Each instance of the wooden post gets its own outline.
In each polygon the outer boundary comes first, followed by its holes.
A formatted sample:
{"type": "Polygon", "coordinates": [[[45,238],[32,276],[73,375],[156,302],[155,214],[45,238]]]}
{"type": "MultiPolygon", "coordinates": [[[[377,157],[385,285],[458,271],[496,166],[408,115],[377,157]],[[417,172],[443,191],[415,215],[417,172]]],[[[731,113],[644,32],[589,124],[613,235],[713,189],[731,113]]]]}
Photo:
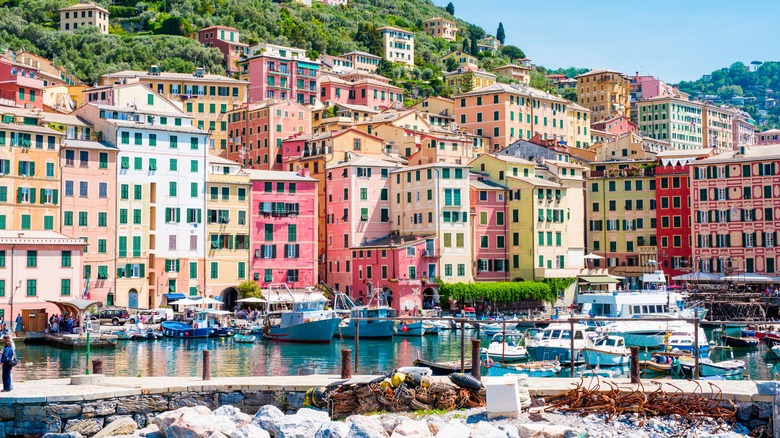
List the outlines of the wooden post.
{"type": "Polygon", "coordinates": [[[202,380],[210,380],[210,373],[211,375],[210,368],[210,351],[208,350],[203,350],[203,367],[202,380]]]}
{"type": "Polygon", "coordinates": [[[639,358],[639,346],[631,346],[630,349],[630,376],[632,384],[636,384],[640,383],[639,358]]]}
{"type": "Polygon", "coordinates": [[[351,357],[352,351],[348,349],[341,349],[341,379],[349,379],[352,377],[351,362],[351,357]]]}
{"type": "Polygon", "coordinates": [[[480,348],[481,344],[479,339],[471,339],[472,346],[471,363],[472,361],[471,373],[476,379],[481,380],[480,354],[480,348]]]}
{"type": "Polygon", "coordinates": [[[570,319],[570,377],[575,377],[575,342],[574,325],[575,323],[573,319],[570,319]]]}
{"type": "Polygon", "coordinates": [[[693,379],[698,380],[700,376],[700,372],[699,368],[700,364],[699,355],[699,313],[697,307],[694,314],[694,339],[693,354],[695,363],[694,364],[694,370],[693,379]]]}
{"type": "Polygon", "coordinates": [[[103,364],[101,359],[93,359],[92,362],[93,374],[102,374],[102,366],[103,364]]]}
{"type": "MultiPolygon", "coordinates": [[[[460,371],[465,373],[465,322],[461,319],[460,334],[460,339],[461,361],[461,367],[460,371]]],[[[472,370],[475,365],[476,364],[472,364],[472,370]]]]}
{"type": "MultiPolygon", "coordinates": [[[[355,351],[354,360],[354,367],[353,369],[356,374],[358,369],[359,355],[359,348],[360,326],[360,319],[355,322],[355,332],[354,353],[355,351]]],[[[351,376],[351,371],[350,374],[351,376]]]]}

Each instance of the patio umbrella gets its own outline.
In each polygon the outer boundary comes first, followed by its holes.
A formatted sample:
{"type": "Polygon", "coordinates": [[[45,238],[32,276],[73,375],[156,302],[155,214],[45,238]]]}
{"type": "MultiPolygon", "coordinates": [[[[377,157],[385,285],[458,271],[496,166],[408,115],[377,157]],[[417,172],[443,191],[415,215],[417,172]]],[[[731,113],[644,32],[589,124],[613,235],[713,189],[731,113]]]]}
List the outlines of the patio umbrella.
{"type": "Polygon", "coordinates": [[[248,297],[250,298],[245,298],[237,300],[236,301],[236,302],[247,303],[265,303],[268,301],[263,299],[255,297],[248,297]]]}
{"type": "Polygon", "coordinates": [[[183,298],[185,299],[178,300],[171,303],[169,304],[172,305],[177,305],[192,306],[200,304],[202,302],[199,300],[193,300],[189,298],[183,298]]]}
{"type": "Polygon", "coordinates": [[[728,281],[736,283],[770,283],[774,282],[774,278],[756,274],[749,273],[745,274],[741,274],[723,277],[723,281],[728,281]]]}
{"type": "Polygon", "coordinates": [[[604,257],[598,255],[593,253],[589,253],[583,257],[584,259],[589,260],[603,259],[604,257]]]}
{"type": "Polygon", "coordinates": [[[225,304],[220,301],[212,298],[204,298],[202,299],[197,301],[197,304],[215,304],[222,305],[225,304]]]}

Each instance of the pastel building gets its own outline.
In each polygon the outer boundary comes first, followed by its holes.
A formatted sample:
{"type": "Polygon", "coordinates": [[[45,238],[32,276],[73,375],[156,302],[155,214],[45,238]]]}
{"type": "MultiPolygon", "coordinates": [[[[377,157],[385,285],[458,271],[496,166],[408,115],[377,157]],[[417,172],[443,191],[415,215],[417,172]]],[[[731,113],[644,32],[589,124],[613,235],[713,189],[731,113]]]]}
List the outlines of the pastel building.
{"type": "Polygon", "coordinates": [[[415,104],[412,108],[416,109],[419,112],[427,114],[430,125],[432,126],[446,127],[452,124],[454,120],[454,100],[437,96],[430,96],[415,104]]]}
{"type": "Polygon", "coordinates": [[[60,313],[55,305],[46,301],[69,301],[76,298],[81,298],[79,287],[81,275],[81,256],[85,243],[81,239],[69,237],[53,231],[31,231],[1,230],[0,235],[0,296],[2,300],[0,316],[4,316],[10,330],[12,321],[25,310],[43,309],[49,314],[60,313]]]}
{"type": "MultiPolygon", "coordinates": [[[[227,112],[247,102],[247,82],[220,75],[206,73],[201,67],[191,74],[185,73],[162,72],[158,66],[151,66],[149,71],[122,71],[105,75],[101,79],[101,85],[110,87],[108,89],[98,88],[88,95],[96,97],[96,100],[88,99],[90,103],[102,103],[103,92],[107,91],[107,97],[111,95],[111,87],[117,93],[116,85],[140,83],[155,91],[193,119],[193,126],[209,134],[208,150],[210,154],[226,157],[228,145],[227,112]]],[[[136,93],[135,89],[124,90],[120,88],[119,94],[136,93]]],[[[143,103],[137,100],[129,102],[135,105],[143,103]]],[[[146,97],[147,93],[141,92],[142,98],[146,97]]],[[[109,101],[108,105],[117,105],[109,101]]]]}
{"type": "Polygon", "coordinates": [[[238,63],[242,56],[248,55],[248,44],[240,42],[240,34],[238,30],[234,28],[225,26],[211,26],[199,30],[197,33],[197,40],[206,47],[214,47],[220,50],[223,55],[223,63],[227,75],[232,75],[239,72],[238,63]]]}
{"type": "Polygon", "coordinates": [[[391,218],[393,231],[399,236],[416,235],[436,235],[436,241],[432,249],[441,248],[437,253],[426,253],[427,265],[423,273],[431,283],[436,277],[447,283],[463,282],[468,283],[473,282],[472,243],[470,220],[470,179],[468,166],[445,163],[436,163],[424,165],[404,167],[391,172],[391,192],[394,198],[391,203],[391,218]]]}
{"type": "Polygon", "coordinates": [[[57,120],[48,120],[52,127],[62,124],[65,128],[66,135],[60,156],[61,184],[59,191],[61,201],[61,216],[56,219],[61,225],[61,232],[66,235],[81,239],[85,244],[82,257],[81,283],[72,285],[78,287],[76,297],[86,296],[90,299],[110,305],[115,302],[108,297],[116,297],[117,249],[116,225],[117,221],[116,184],[118,169],[117,160],[118,148],[105,143],[84,139],[84,130],[88,130],[76,116],[53,114],[57,120]]]}
{"type": "Polygon", "coordinates": [[[299,135],[311,133],[311,110],[306,106],[289,100],[285,101],[269,99],[265,101],[252,103],[229,112],[226,116],[228,126],[229,144],[227,158],[239,163],[250,169],[282,170],[282,142],[287,139],[299,135]]]}
{"type": "Polygon", "coordinates": [[[632,133],[637,131],[637,127],[628,117],[621,115],[616,115],[616,116],[596,122],[591,125],[591,129],[617,135],[621,135],[627,133],[632,133]]]}
{"type": "Polygon", "coordinates": [[[698,149],[705,146],[704,119],[703,104],[671,97],[658,97],[642,101],[637,103],[637,125],[642,133],[654,139],[670,141],[672,149],[698,149]]]}
{"type": "Polygon", "coordinates": [[[374,55],[366,52],[358,51],[352,51],[339,56],[350,62],[356,70],[370,73],[374,73],[382,59],[380,56],[374,55]]]}
{"type": "Polygon", "coordinates": [[[778,232],[777,219],[779,212],[777,199],[780,195],[780,163],[780,147],[772,146],[746,147],[689,163],[691,171],[691,193],[693,268],[698,272],[732,275],[754,273],[772,276],[778,272],[778,232]]]}
{"type": "Polygon", "coordinates": [[[631,114],[630,95],[631,91],[630,80],[621,73],[606,69],[596,69],[577,76],[577,89],[578,103],[591,110],[592,120],[597,122],[617,114],[621,114],[630,118],[631,114]]]}
{"type": "Polygon", "coordinates": [[[743,111],[735,109],[736,113],[732,120],[732,143],[735,149],[737,149],[741,146],[748,146],[757,144],[757,130],[755,122],[750,115],[743,111]]]}
{"type": "Polygon", "coordinates": [[[506,194],[506,187],[491,181],[488,176],[472,170],[471,174],[470,189],[471,210],[473,214],[472,226],[473,230],[472,235],[474,239],[472,246],[474,254],[472,258],[475,262],[474,281],[509,281],[509,270],[508,266],[509,250],[506,239],[509,234],[507,217],[508,213],[506,194]]]}
{"type": "Polygon", "coordinates": [[[440,57],[439,60],[446,65],[446,60],[452,58],[458,63],[459,69],[466,70],[478,70],[478,58],[472,55],[461,50],[455,50],[445,55],[440,57]]]}
{"type": "Polygon", "coordinates": [[[728,107],[705,104],[703,110],[704,117],[703,120],[704,127],[703,132],[703,146],[724,150],[732,150],[736,148],[733,142],[733,121],[737,114],[735,110],[728,107]]]}
{"type": "Polygon", "coordinates": [[[60,153],[64,137],[63,133],[45,126],[36,112],[13,107],[0,107],[0,172],[3,176],[0,180],[0,229],[27,231],[60,231],[60,153]]]}
{"type": "Polygon", "coordinates": [[[353,62],[344,57],[338,56],[333,56],[324,54],[319,56],[319,61],[321,62],[322,72],[325,73],[325,72],[338,74],[342,74],[356,69],[353,62]]]}
{"type": "Polygon", "coordinates": [[[60,19],[60,31],[71,32],[75,32],[79,27],[88,26],[96,26],[101,34],[109,34],[109,11],[101,6],[91,3],[78,3],[73,5],[59,9],[60,19]]]}
{"type": "Polygon", "coordinates": [[[756,144],[761,145],[780,144],[780,129],[771,129],[761,132],[759,132],[756,136],[757,139],[756,144]]]}
{"type": "Polygon", "coordinates": [[[461,93],[467,91],[471,91],[492,85],[496,83],[496,75],[485,71],[475,70],[462,70],[458,70],[453,72],[444,73],[445,83],[456,93],[461,93]]]}
{"type": "Polygon", "coordinates": [[[477,42],[477,48],[478,52],[487,52],[492,54],[496,54],[500,51],[502,43],[496,38],[492,36],[489,36],[477,42]]]}
{"type": "Polygon", "coordinates": [[[574,102],[570,102],[567,108],[568,122],[567,132],[565,137],[566,146],[587,149],[591,143],[591,137],[589,132],[590,126],[590,111],[574,102]]]}
{"type": "Polygon", "coordinates": [[[317,96],[317,85],[320,69],[320,61],[306,58],[306,50],[302,49],[264,43],[249,47],[249,56],[239,63],[241,78],[249,81],[249,102],[260,102],[268,99],[291,100],[303,105],[311,105],[315,103],[317,96]]]}
{"type": "Polygon", "coordinates": [[[273,283],[286,283],[292,290],[318,285],[317,269],[318,265],[317,248],[318,223],[317,218],[318,205],[317,180],[308,176],[308,172],[304,169],[299,172],[289,172],[254,170],[248,170],[252,186],[251,195],[250,253],[251,257],[250,265],[251,278],[264,288],[273,283]]]}
{"type": "Polygon", "coordinates": [[[39,69],[31,67],[4,59],[0,57],[0,105],[5,106],[13,106],[30,109],[33,108],[41,109],[43,104],[43,80],[40,80],[39,69]]]}
{"type": "Polygon", "coordinates": [[[333,164],[327,167],[326,208],[327,266],[323,280],[335,290],[349,294],[353,299],[362,298],[366,301],[368,289],[364,286],[366,282],[379,279],[379,269],[375,278],[368,269],[357,269],[354,251],[367,242],[376,240],[390,235],[392,228],[390,216],[390,172],[399,167],[399,163],[365,156],[356,156],[350,160],[333,164]]]}
{"type": "Polygon", "coordinates": [[[431,37],[444,39],[448,41],[455,41],[456,39],[458,30],[457,25],[454,21],[440,17],[435,17],[424,21],[423,22],[423,31],[431,36],[431,37]]]}
{"type": "Polygon", "coordinates": [[[194,119],[158,93],[144,87],[146,94],[142,99],[118,100],[113,107],[86,103],[74,113],[94,125],[94,129],[103,133],[103,141],[118,148],[117,202],[118,216],[116,227],[117,247],[116,295],[112,298],[115,305],[137,308],[154,308],[180,297],[183,292],[197,291],[197,295],[205,296],[206,288],[203,276],[191,278],[192,265],[200,265],[205,257],[205,229],[203,223],[208,147],[208,132],[196,128],[194,119]]]}
{"type": "Polygon", "coordinates": [[[420,140],[417,151],[407,158],[410,165],[417,165],[444,162],[455,164],[466,164],[482,152],[482,149],[474,146],[472,139],[463,134],[437,129],[430,132],[419,134],[420,140]]]}
{"type": "Polygon", "coordinates": [[[403,105],[403,89],[390,84],[389,79],[376,75],[356,72],[341,75],[323,74],[320,78],[320,93],[319,97],[322,102],[331,102],[339,104],[360,105],[377,111],[386,109],[395,106],[403,105]]]}
{"type": "Polygon", "coordinates": [[[12,51],[8,50],[3,56],[6,60],[26,66],[31,69],[37,71],[39,79],[43,80],[43,86],[46,87],[58,85],[74,85],[79,83],[78,79],[70,73],[63,67],[55,65],[52,61],[48,59],[23,50],[12,51]]]}
{"type": "MultiPolygon", "coordinates": [[[[250,279],[250,222],[252,218],[250,207],[251,199],[251,182],[249,176],[238,163],[217,157],[209,157],[207,161],[206,188],[206,215],[205,222],[208,244],[205,255],[207,259],[189,265],[189,278],[205,278],[206,296],[218,296],[224,304],[222,310],[233,310],[236,306],[236,300],[240,298],[236,287],[242,282],[250,279]]],[[[190,295],[198,295],[197,289],[190,289],[190,295]]]]}
{"type": "Polygon", "coordinates": [[[521,84],[528,85],[530,84],[531,69],[525,66],[512,64],[509,64],[498,67],[495,67],[493,70],[497,75],[504,76],[508,78],[521,84]]]}
{"type": "Polygon", "coordinates": [[[384,59],[391,62],[397,62],[412,67],[414,66],[414,33],[403,29],[389,26],[377,28],[383,38],[384,46],[384,59]]]}

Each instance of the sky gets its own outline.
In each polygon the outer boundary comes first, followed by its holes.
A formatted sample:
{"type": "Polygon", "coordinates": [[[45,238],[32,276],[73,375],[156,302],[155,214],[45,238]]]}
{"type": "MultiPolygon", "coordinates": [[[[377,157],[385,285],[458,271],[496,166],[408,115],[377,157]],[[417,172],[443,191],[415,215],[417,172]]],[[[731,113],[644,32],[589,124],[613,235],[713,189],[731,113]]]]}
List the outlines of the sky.
{"type": "MultiPolygon", "coordinates": [[[[780,14],[780,1],[774,0],[656,0],[641,2],[634,0],[615,1],[555,0],[452,0],[456,17],[480,26],[494,36],[499,22],[503,22],[507,43],[518,46],[534,64],[550,68],[568,67],[607,68],[631,75],[638,71],[670,83],[693,80],[739,61],[748,64],[752,61],[780,61],[780,24],[775,20],[780,14]]],[[[449,0],[433,0],[436,5],[446,6],[449,0]]]]}

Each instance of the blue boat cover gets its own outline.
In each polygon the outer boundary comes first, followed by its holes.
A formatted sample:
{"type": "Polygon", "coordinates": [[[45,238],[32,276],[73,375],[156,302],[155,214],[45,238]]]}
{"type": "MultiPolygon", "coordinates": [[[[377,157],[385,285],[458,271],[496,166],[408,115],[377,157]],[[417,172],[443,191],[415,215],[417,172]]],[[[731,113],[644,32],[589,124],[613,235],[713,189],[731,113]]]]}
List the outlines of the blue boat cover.
{"type": "Polygon", "coordinates": [[[185,295],[180,293],[172,293],[170,294],[164,294],[167,299],[169,302],[185,298],[185,295]]]}

